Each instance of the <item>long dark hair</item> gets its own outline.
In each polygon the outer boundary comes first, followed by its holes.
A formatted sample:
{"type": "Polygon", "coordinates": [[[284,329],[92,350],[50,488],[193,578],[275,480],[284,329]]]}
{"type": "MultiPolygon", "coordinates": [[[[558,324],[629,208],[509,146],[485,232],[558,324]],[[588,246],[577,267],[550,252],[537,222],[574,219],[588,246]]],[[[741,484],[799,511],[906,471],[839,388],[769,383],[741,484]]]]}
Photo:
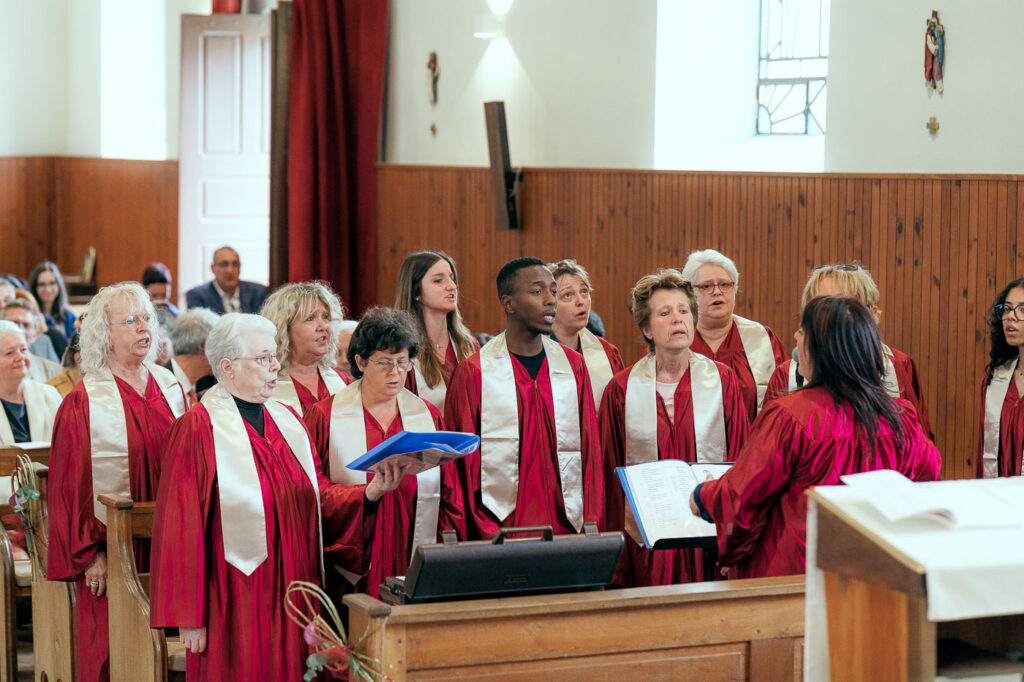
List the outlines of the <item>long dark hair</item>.
{"type": "Polygon", "coordinates": [[[881,336],[870,310],[854,298],[826,296],[813,299],[804,309],[801,324],[812,367],[812,376],[806,387],[825,386],[837,403],[851,405],[856,420],[865,431],[873,448],[880,419],[887,421],[897,439],[902,442],[904,436],[901,417],[902,409],[887,393],[883,384],[885,365],[881,336]]]}
{"type": "Polygon", "coordinates": [[[1018,348],[1009,345],[1006,341],[1002,326],[1002,316],[995,313],[995,308],[1005,302],[1010,291],[1016,288],[1024,288],[1024,278],[1018,278],[1006,285],[997,295],[989,311],[990,335],[990,361],[986,366],[985,384],[990,385],[994,370],[1019,354],[1018,348]]]}
{"type": "Polygon", "coordinates": [[[64,316],[66,311],[67,295],[64,280],[57,265],[49,261],[45,261],[35,267],[30,276],[28,286],[30,292],[39,306],[41,312],[45,312],[43,303],[38,294],[38,279],[43,272],[49,272],[53,274],[58,287],[58,293],[53,303],[49,314],[63,333],[64,316]]]}

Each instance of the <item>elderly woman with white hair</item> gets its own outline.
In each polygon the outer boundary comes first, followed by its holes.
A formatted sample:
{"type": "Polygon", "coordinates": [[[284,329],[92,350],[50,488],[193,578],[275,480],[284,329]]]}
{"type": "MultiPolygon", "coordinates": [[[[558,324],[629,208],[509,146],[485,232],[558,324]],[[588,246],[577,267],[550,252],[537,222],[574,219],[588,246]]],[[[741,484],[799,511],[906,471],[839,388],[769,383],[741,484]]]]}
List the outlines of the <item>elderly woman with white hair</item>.
{"type": "Polygon", "coordinates": [[[161,480],[154,521],[151,602],[153,627],[178,627],[187,650],[187,677],[191,680],[301,680],[307,653],[301,630],[288,621],[284,607],[286,589],[292,581],[321,582],[322,549],[318,491],[321,485],[307,431],[294,412],[271,398],[277,386],[279,365],[275,325],[261,316],[235,313],[221,317],[206,339],[206,355],[219,383],[172,428],[167,449],[167,470],[161,480]]]}
{"type": "Polygon", "coordinates": [[[749,418],[753,420],[762,406],[769,381],[777,366],[786,359],[786,351],[773,331],[766,326],[734,314],[740,276],[735,264],[731,259],[712,249],[690,252],[683,270],[683,278],[691,283],[696,293],[699,311],[696,333],[690,350],[731,367],[739,380],[749,418]]]}
{"type": "Polygon", "coordinates": [[[280,359],[280,370],[274,399],[291,407],[301,416],[309,405],[336,393],[349,383],[349,377],[335,369],[338,341],[338,328],[336,323],[344,319],[344,310],[339,299],[326,283],[319,281],[286,284],[274,291],[263,304],[259,314],[271,321],[277,328],[276,342],[280,359]]]}
{"type": "MultiPolygon", "coordinates": [[[[160,467],[172,422],[185,412],[185,396],[172,373],[154,363],[157,329],[156,316],[147,293],[139,284],[126,282],[102,288],[92,300],[81,328],[81,363],[85,378],[63,401],[54,422],[50,461],[50,490],[60,492],[49,497],[49,548],[47,578],[76,582],[76,622],[79,681],[106,679],[108,672],[106,525],[105,507],[96,500],[99,495],[128,497],[137,501],[152,501],[155,497],[160,467]]],[[[143,569],[148,561],[148,551],[136,555],[143,569]]]]}
{"type": "Polygon", "coordinates": [[[4,320],[0,324],[0,401],[4,409],[0,412],[0,446],[6,447],[18,443],[33,441],[50,441],[54,418],[61,402],[60,393],[52,386],[36,382],[27,378],[30,358],[24,332],[14,323],[4,320]]]}

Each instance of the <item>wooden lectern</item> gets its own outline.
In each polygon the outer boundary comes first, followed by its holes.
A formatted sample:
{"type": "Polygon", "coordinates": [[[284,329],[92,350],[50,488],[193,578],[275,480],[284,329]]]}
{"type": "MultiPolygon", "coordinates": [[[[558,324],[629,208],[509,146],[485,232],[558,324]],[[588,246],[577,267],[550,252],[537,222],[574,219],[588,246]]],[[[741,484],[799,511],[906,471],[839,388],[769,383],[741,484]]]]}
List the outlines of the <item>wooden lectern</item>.
{"type": "MultiPolygon", "coordinates": [[[[816,522],[816,565],[823,572],[825,609],[827,616],[827,659],[831,680],[933,680],[937,671],[937,641],[953,638],[995,652],[1024,651],[1024,613],[999,612],[958,619],[929,616],[928,570],[926,554],[913,552],[886,533],[886,526],[849,503],[846,494],[838,495],[834,487],[809,491],[809,527],[816,522]]],[[[933,540],[941,552],[956,553],[961,542],[938,527],[933,540]]],[[[810,564],[808,568],[808,609],[815,601],[810,564]]]]}
{"type": "Polygon", "coordinates": [[[343,597],[349,612],[349,637],[356,649],[386,664],[385,674],[392,680],[442,680],[480,678],[511,680],[562,679],[658,679],[795,681],[802,679],[804,608],[803,576],[786,577],[481,600],[390,606],[361,593],[343,597]]]}

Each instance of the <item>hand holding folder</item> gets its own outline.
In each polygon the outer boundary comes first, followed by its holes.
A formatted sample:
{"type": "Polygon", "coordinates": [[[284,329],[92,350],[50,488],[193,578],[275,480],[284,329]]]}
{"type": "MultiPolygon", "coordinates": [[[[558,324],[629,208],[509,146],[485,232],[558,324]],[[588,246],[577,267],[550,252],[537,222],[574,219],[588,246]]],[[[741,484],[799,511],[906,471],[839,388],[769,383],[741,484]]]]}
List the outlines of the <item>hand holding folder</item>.
{"type": "Polygon", "coordinates": [[[384,441],[346,466],[351,470],[373,472],[381,462],[387,461],[399,464],[407,475],[414,475],[444,463],[470,454],[479,448],[480,437],[470,433],[444,431],[428,432],[401,431],[394,436],[384,441]]]}

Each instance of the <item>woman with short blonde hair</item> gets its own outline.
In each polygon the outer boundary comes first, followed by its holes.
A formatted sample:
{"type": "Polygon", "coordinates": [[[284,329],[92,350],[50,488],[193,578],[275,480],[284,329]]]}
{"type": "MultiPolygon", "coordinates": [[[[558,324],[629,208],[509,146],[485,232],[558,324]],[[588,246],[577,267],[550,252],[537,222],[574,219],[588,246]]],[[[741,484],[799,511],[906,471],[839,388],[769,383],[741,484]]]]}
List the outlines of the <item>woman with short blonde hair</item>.
{"type": "Polygon", "coordinates": [[[273,398],[291,407],[301,416],[309,405],[336,393],[349,383],[350,378],[335,369],[338,340],[338,322],[344,319],[344,311],[340,300],[327,283],[318,281],[285,284],[273,292],[262,305],[260,313],[277,327],[276,341],[280,363],[278,382],[273,398]]]}

